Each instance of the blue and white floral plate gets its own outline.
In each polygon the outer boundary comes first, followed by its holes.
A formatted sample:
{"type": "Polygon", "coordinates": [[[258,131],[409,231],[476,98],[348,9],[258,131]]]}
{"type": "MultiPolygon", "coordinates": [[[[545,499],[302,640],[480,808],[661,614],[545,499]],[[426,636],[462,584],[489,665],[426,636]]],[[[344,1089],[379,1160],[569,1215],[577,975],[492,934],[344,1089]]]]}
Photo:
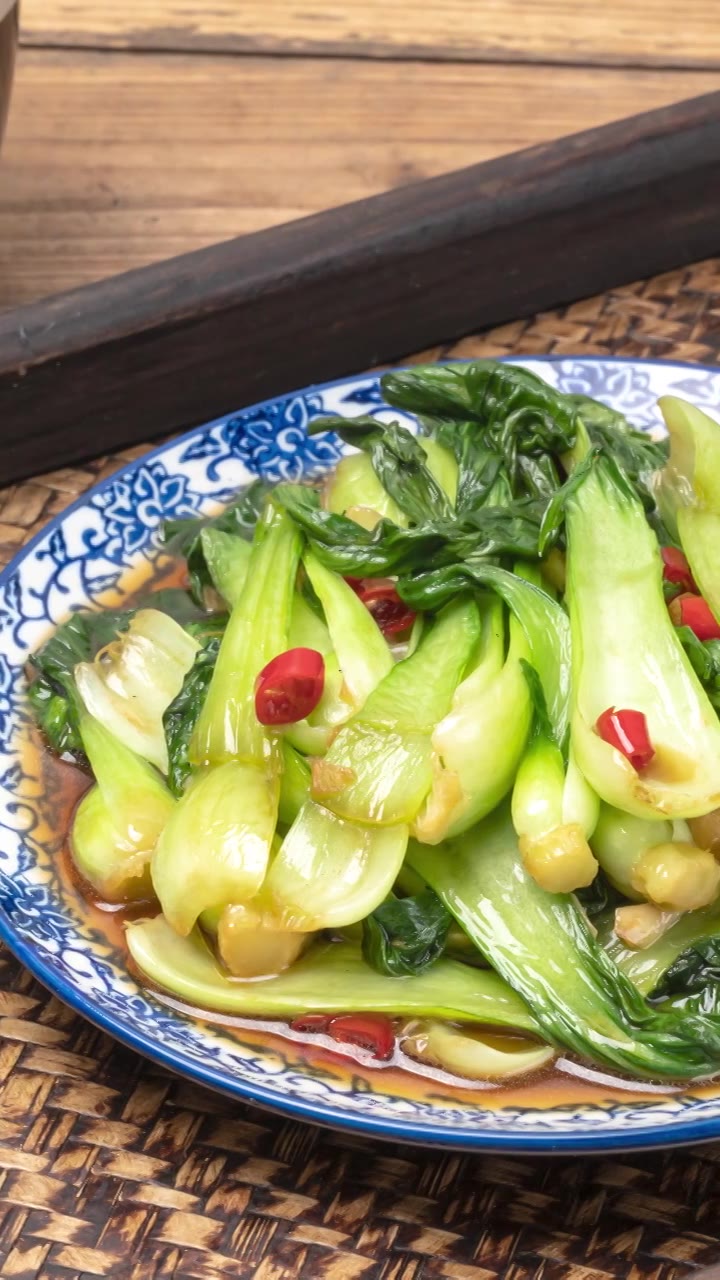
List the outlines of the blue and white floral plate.
{"type": "MultiPolygon", "coordinates": [[[[383,413],[377,377],[365,375],[314,388],[261,404],[198,428],[151,453],[88,492],[33,539],[0,578],[0,935],[41,981],[68,1004],[126,1044],[189,1077],[230,1094],[313,1121],[395,1139],[469,1149],[543,1152],[639,1148],[720,1137],[720,1084],[679,1092],[645,1085],[626,1090],[600,1075],[591,1082],[567,1071],[548,1082],[505,1091],[455,1088],[446,1082],[373,1065],[362,1058],[346,1061],[315,1046],[287,1041],[273,1024],[207,1025],[163,1004],[136,984],[125,968],[123,955],[84,904],[62,869],[41,756],[29,743],[23,667],[28,656],[74,608],[116,601],[151,573],[158,556],[157,529],[163,519],[211,511],[253,476],[294,481],[310,468],[334,464],[342,448],[332,437],[307,438],[306,423],[320,414],[383,413]]],[[[671,391],[712,409],[720,405],[720,370],[658,362],[563,358],[519,361],[560,388],[605,399],[645,429],[660,429],[656,398],[671,391]]]]}

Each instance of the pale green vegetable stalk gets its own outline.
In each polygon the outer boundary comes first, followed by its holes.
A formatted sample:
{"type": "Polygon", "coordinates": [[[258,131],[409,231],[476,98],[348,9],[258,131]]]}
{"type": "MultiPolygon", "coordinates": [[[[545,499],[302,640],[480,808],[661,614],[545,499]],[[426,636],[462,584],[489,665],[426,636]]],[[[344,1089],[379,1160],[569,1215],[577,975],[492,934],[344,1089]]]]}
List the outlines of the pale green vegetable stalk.
{"type": "Polygon", "coordinates": [[[130,953],[141,971],[157,986],[193,1006],[241,1016],[290,1018],[301,1012],[385,1012],[393,1016],[414,1015],[457,1020],[537,1032],[537,1024],[522,1000],[494,973],[442,959],[421,975],[393,978],[379,974],[365,963],[358,948],[347,944],[327,944],[315,947],[283,974],[264,982],[240,982],[224,976],[211,952],[197,933],[180,939],[161,917],[129,924],[126,934],[130,953]]]}
{"type": "Polygon", "coordinates": [[[598,937],[607,953],[644,996],[651,993],[665,973],[686,948],[720,930],[720,911],[716,905],[707,909],[686,913],[649,946],[641,949],[628,946],[613,932],[612,916],[601,922],[598,937]]]}
{"type": "Polygon", "coordinates": [[[671,444],[669,460],[658,476],[657,495],[662,514],[671,529],[676,529],[697,585],[716,619],[720,620],[720,425],[698,408],[676,397],[668,396],[660,398],[659,404],[669,431],[671,444]]]}
{"type": "Polygon", "coordinates": [[[282,735],[305,755],[324,756],[339,726],[348,720],[393,665],[392,653],[369,611],[341,576],[325,568],[310,551],[304,556],[304,567],[325,614],[326,622],[320,624],[325,630],[327,642],[323,649],[314,641],[307,614],[318,620],[301,597],[295,596],[305,612],[299,615],[303,627],[295,625],[295,606],[291,626],[292,643],[316,649],[326,654],[324,691],[320,702],[309,718],[285,727],[282,735]]]}
{"type": "Polygon", "coordinates": [[[720,722],[676,636],[662,593],[662,566],[658,545],[632,488],[610,458],[601,456],[567,501],[568,576],[566,597],[571,615],[573,677],[572,742],[578,765],[593,789],[609,804],[640,816],[692,817],[706,813],[720,804],[720,722]],[[649,766],[639,774],[621,752],[606,743],[595,730],[598,717],[610,707],[644,712],[655,756],[649,766]]]}
{"type": "Polygon", "coordinates": [[[333,647],[348,695],[346,719],[353,709],[359,709],[379,683],[393,668],[393,658],[386,641],[370,612],[350,586],[341,576],[323,566],[311,550],[304,555],[303,563],[313,588],[322,606],[333,647]]]}
{"type": "Polygon", "coordinates": [[[495,807],[510,788],[524,751],[532,719],[532,706],[521,663],[531,655],[525,631],[514,615],[509,616],[509,647],[505,656],[503,602],[495,596],[482,603],[482,638],[480,654],[474,669],[457,685],[449,711],[433,730],[432,745],[440,764],[435,774],[432,791],[424,808],[414,823],[413,832],[422,841],[434,844],[469,827],[495,807]]]}
{"type": "Polygon", "coordinates": [[[403,862],[409,834],[407,825],[380,827],[346,821],[314,802],[308,800],[299,813],[270,868],[264,890],[272,901],[285,929],[304,932],[340,926],[364,919],[388,896],[403,862]]]}
{"type": "Polygon", "coordinates": [[[549,737],[540,731],[531,743],[519,767],[512,794],[512,817],[525,867],[543,888],[553,892],[570,892],[593,883],[598,870],[598,864],[586,839],[592,830],[598,802],[575,767],[569,786],[561,750],[549,737]]]}
{"type": "Polygon", "coordinates": [[[300,753],[294,749],[290,743],[283,741],[282,746],[283,764],[280,785],[278,820],[288,827],[294,822],[304,803],[309,799],[311,776],[309,765],[300,753]]]}
{"type": "Polygon", "coordinates": [[[207,696],[191,742],[190,757],[194,765],[215,764],[235,758],[260,765],[269,763],[277,753],[275,741],[258,722],[254,710],[254,692],[257,673],[274,657],[288,647],[288,637],[300,548],[300,535],[291,520],[269,504],[256,527],[248,573],[244,588],[228,622],[207,696]]]}
{"type": "Polygon", "coordinates": [[[191,744],[190,757],[199,768],[178,803],[152,858],[152,879],[165,916],[178,934],[187,935],[205,908],[242,903],[258,893],[265,876],[278,815],[283,754],[280,739],[263,728],[255,715],[254,694],[257,672],[286,647],[299,557],[299,537],[288,518],[269,505],[256,529],[245,586],[229,620],[205,702],[191,744]]]}
{"type": "Polygon", "coordinates": [[[656,845],[670,841],[673,835],[673,824],[656,816],[654,819],[625,813],[603,803],[591,841],[593,852],[612,885],[631,901],[642,901],[642,896],[633,885],[633,873],[637,863],[646,850],[656,845]]]}
{"type": "MultiPolygon", "coordinates": [[[[332,642],[327,626],[306,601],[297,589],[293,597],[288,638],[288,648],[302,647],[314,649],[325,656],[325,685],[321,702],[311,717],[282,729],[283,736],[299,750],[308,755],[325,754],[334,722],[350,717],[352,707],[347,700],[341,700],[342,676],[332,650],[332,642]]],[[[207,566],[216,589],[232,609],[240,603],[246,581],[252,549],[251,544],[241,537],[208,527],[200,536],[207,566]]]]}
{"type": "Polygon", "coordinates": [[[217,591],[231,609],[239,603],[247,576],[252,550],[250,542],[243,538],[208,526],[200,534],[201,547],[210,576],[217,591]]]}
{"type": "Polygon", "coordinates": [[[516,775],[512,796],[511,813],[525,867],[542,887],[553,892],[571,892],[592,883],[599,870],[587,840],[597,819],[599,801],[587,784],[573,757],[566,768],[561,748],[549,719],[543,690],[537,672],[527,663],[522,664],[534,706],[535,720],[530,741],[516,775]]]}
{"type": "Polygon", "coordinates": [[[219,765],[202,770],[192,779],[163,830],[152,858],[153,883],[164,914],[172,927],[183,936],[189,933],[201,912],[218,904],[242,902],[256,894],[262,885],[267,868],[270,847],[277,819],[279,792],[279,775],[274,776],[253,764],[237,760],[229,760],[219,765]]]}
{"type": "MultiPolygon", "coordinates": [[[[323,497],[323,506],[331,512],[353,518],[364,527],[372,528],[379,518],[387,518],[400,527],[408,527],[408,517],[386,491],[375,471],[370,456],[362,451],[343,457],[326,482],[323,497]]],[[[419,436],[418,441],[426,456],[428,469],[454,506],[456,500],[459,471],[457,461],[453,454],[430,437],[419,436]]]]}
{"type": "Polygon", "coordinates": [[[312,795],[338,816],[357,822],[389,825],[410,823],[415,819],[432,786],[436,764],[432,736],[438,722],[448,713],[456,687],[472,656],[481,632],[477,607],[471,598],[462,596],[442,610],[430,628],[425,630],[416,651],[393,667],[367,699],[361,710],[340,730],[325,759],[314,768],[312,795]]]}
{"type": "Polygon", "coordinates": [[[436,728],[432,741],[442,765],[425,812],[415,824],[413,833],[424,842],[431,843],[462,833],[495,807],[512,785],[525,749],[532,720],[532,701],[524,670],[529,662],[538,675],[552,733],[557,742],[563,743],[567,733],[569,689],[569,630],[566,617],[557,602],[538,586],[539,576],[527,565],[517,565],[515,574],[486,562],[478,563],[467,560],[463,572],[479,586],[488,586],[510,607],[510,646],[503,662],[502,608],[498,600],[485,614],[485,641],[475,668],[457,688],[449,714],[436,728]]]}
{"type": "Polygon", "coordinates": [[[429,470],[449,499],[452,506],[455,507],[459,478],[459,466],[455,455],[449,450],[432,438],[420,435],[417,440],[425,453],[429,470]]]}
{"type": "MultiPolygon", "coordinates": [[[[240,603],[247,578],[252,552],[252,544],[242,537],[210,527],[203,530],[200,536],[205,560],[216,590],[233,610],[240,603]]],[[[325,655],[332,652],[332,644],[327,627],[297,590],[292,601],[289,635],[289,647],[302,647],[313,648],[325,655]]]]}
{"type": "Polygon", "coordinates": [[[89,713],[106,725],[120,742],[152,763],[164,774],[168,769],[168,755],[163,724],[163,715],[180,690],[199,648],[198,642],[167,614],[154,609],[143,609],[136,613],[125,632],[99,653],[92,662],[81,662],[74,668],[74,678],[81,698],[89,713]]]}
{"type": "Polygon", "coordinates": [[[468,1030],[462,1031],[444,1022],[429,1020],[412,1024],[401,1041],[403,1050],[413,1058],[454,1075],[471,1080],[494,1080],[507,1079],[535,1072],[548,1065],[556,1055],[551,1046],[534,1044],[525,1039],[505,1038],[502,1044],[492,1042],[480,1033],[471,1034],[468,1030]]]}
{"type": "Polygon", "coordinates": [[[523,868],[507,806],[503,806],[471,832],[436,849],[412,841],[407,856],[412,867],[423,876],[494,967],[529,1004],[550,1041],[607,1066],[651,1078],[698,1078],[716,1071],[720,1044],[720,1021],[693,1010],[679,1014],[652,1009],[595,940],[583,912],[572,896],[548,893],[538,886],[523,868]]]}
{"type": "Polygon", "coordinates": [[[327,511],[352,518],[364,511],[380,518],[386,518],[401,527],[407,527],[408,521],[406,516],[387,492],[375,472],[369,455],[358,451],[342,458],[326,481],[323,494],[323,505],[327,511]]]}
{"type": "Polygon", "coordinates": [[[116,738],[105,726],[88,713],[80,713],[80,731],[84,748],[95,777],[95,784],[83,797],[75,813],[71,835],[72,857],[81,875],[105,901],[114,902],[148,898],[153,895],[149,872],[150,858],[162,831],[174,811],[175,801],[160,776],[151,765],[116,738]]]}

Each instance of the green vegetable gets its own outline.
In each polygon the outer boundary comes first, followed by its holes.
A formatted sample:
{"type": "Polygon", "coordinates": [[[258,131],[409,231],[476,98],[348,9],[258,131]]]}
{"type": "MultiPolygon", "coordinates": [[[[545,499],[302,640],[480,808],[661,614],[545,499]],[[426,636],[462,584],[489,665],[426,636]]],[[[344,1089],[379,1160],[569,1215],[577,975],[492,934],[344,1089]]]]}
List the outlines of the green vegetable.
{"type": "Polygon", "coordinates": [[[97,653],[128,628],[138,608],[150,605],[167,613],[185,626],[199,619],[201,615],[186,592],[178,589],[166,589],[145,594],[135,608],[120,610],[77,611],[58,627],[47,642],[31,658],[35,674],[29,686],[28,697],[38,723],[45,734],[51,747],[60,754],[67,752],[82,755],[76,704],[74,698],[74,670],[77,663],[92,661],[97,653]]]}
{"type": "Polygon", "coordinates": [[[525,633],[515,617],[510,618],[508,652],[504,655],[503,603],[496,599],[483,604],[483,643],[474,668],[456,688],[451,707],[432,733],[432,746],[439,763],[435,765],[432,788],[423,809],[415,820],[413,832],[419,839],[432,844],[465,830],[494,808],[510,788],[524,750],[532,718],[531,703],[521,664],[530,652],[525,633]]]}
{"type": "Polygon", "coordinates": [[[291,826],[309,797],[311,776],[310,769],[306,761],[287,741],[283,741],[282,746],[283,765],[280,782],[278,821],[287,826],[291,826]]]}
{"type": "Polygon", "coordinates": [[[634,816],[603,803],[591,841],[591,848],[612,885],[627,898],[633,901],[642,901],[642,895],[633,886],[633,870],[647,849],[672,840],[673,832],[672,823],[662,820],[657,814],[655,818],[634,816]]]}
{"type": "Polygon", "coordinates": [[[278,749],[255,717],[254,691],[257,674],[273,657],[287,648],[292,603],[300,551],[300,541],[296,530],[287,517],[270,505],[256,529],[246,583],[238,604],[233,609],[219,649],[207,694],[195,727],[189,750],[191,762],[196,765],[238,759],[273,768],[278,749]]]}
{"type": "Polygon", "coordinates": [[[152,897],[152,888],[149,875],[150,858],[160,836],[174,809],[173,798],[154,768],[120,741],[101,722],[79,709],[79,727],[82,743],[95,777],[95,784],[83,797],[76,811],[71,834],[72,857],[81,875],[106,902],[117,902],[152,897]]]}
{"type": "Polygon", "coordinates": [[[654,487],[654,472],[663,466],[668,456],[668,440],[656,441],[648,432],[633,429],[622,414],[602,403],[582,395],[571,395],[566,398],[575,406],[586,430],[591,444],[600,448],[613,456],[622,468],[648,511],[655,507],[654,487]]]}
{"type": "Polygon", "coordinates": [[[263,891],[267,896],[282,927],[290,931],[309,931],[340,926],[362,920],[386,898],[402,865],[408,838],[408,827],[403,825],[377,827],[346,821],[313,801],[307,801],[299,812],[270,867],[263,891]]]}
{"type": "Polygon", "coordinates": [[[354,821],[387,824],[412,822],[433,785],[433,730],[450,708],[455,689],[467,666],[480,636],[478,607],[466,596],[441,611],[431,628],[425,631],[415,652],[392,668],[349,722],[339,732],[313,780],[313,795],[339,816],[354,821]]]}
{"type": "MultiPolygon", "coordinates": [[[[689,962],[696,947],[702,948],[706,941],[711,942],[720,933],[720,913],[716,905],[709,908],[684,914],[650,946],[640,949],[627,946],[613,931],[614,912],[610,911],[597,920],[599,941],[608,954],[644,996],[660,997],[664,976],[685,953],[689,962]]],[[[692,962],[692,971],[700,976],[702,971],[701,965],[692,962]]]]}
{"type": "Polygon", "coordinates": [[[520,659],[534,706],[534,724],[531,739],[518,768],[512,794],[511,813],[525,867],[543,888],[553,891],[572,891],[592,884],[599,868],[586,841],[596,822],[599,804],[573,761],[566,770],[562,752],[552,729],[540,680],[530,664],[520,659]]]}
{"type": "Polygon", "coordinates": [[[700,409],[675,396],[663,396],[658,403],[669,432],[669,455],[666,465],[656,478],[655,486],[662,515],[671,530],[675,529],[677,516],[680,509],[696,506],[706,511],[720,512],[720,425],[700,409]]]}
{"type": "Polygon", "coordinates": [[[408,573],[413,570],[452,563],[471,555],[481,559],[509,555],[537,558],[539,533],[545,503],[525,499],[509,508],[505,505],[493,505],[471,512],[466,522],[453,519],[428,521],[411,528],[401,528],[384,518],[371,530],[365,529],[352,520],[321,509],[318,494],[306,487],[280,484],[274,492],[275,500],[284,507],[308,537],[318,558],[327,567],[341,574],[368,577],[408,573]]]}
{"type": "Polygon", "coordinates": [[[523,869],[507,808],[503,807],[471,832],[442,848],[431,848],[412,841],[407,854],[410,863],[427,881],[498,972],[529,1003],[547,1039],[600,1064],[651,1078],[696,1078],[714,1071],[720,1050],[720,1023],[693,1010],[678,1013],[653,1010],[596,942],[583,913],[573,897],[544,892],[523,869]]]}
{"type": "Polygon", "coordinates": [[[363,453],[353,453],[342,458],[325,482],[323,492],[323,506],[331,513],[342,516],[349,512],[358,511],[374,513],[404,528],[408,522],[403,512],[386,491],[376,474],[370,457],[363,453]]]}
{"type": "Polygon", "coordinates": [[[199,537],[199,543],[212,585],[231,609],[239,602],[245,585],[251,554],[251,544],[244,538],[232,533],[227,533],[216,527],[210,526],[201,530],[199,537]]]}
{"type": "Polygon", "coordinates": [[[369,453],[377,478],[394,503],[416,524],[428,519],[447,519],[451,514],[452,509],[445,492],[438,483],[430,469],[425,451],[409,430],[397,423],[386,423],[369,415],[348,419],[337,417],[313,420],[309,428],[311,434],[329,430],[336,432],[344,441],[369,453]]]}
{"type": "Polygon", "coordinates": [[[277,818],[279,798],[279,780],[252,763],[230,760],[205,769],[193,777],[164,827],[152,858],[152,881],[164,914],[172,928],[184,936],[189,933],[203,910],[220,904],[241,903],[257,894],[264,880],[277,818]]]}
{"type": "Polygon", "coordinates": [[[671,530],[677,531],[698,588],[716,618],[720,618],[720,482],[717,469],[720,464],[720,425],[701,410],[676,397],[667,396],[660,399],[659,404],[670,434],[670,455],[667,464],[657,479],[658,500],[664,517],[671,530]]]}
{"type": "MultiPolygon", "coordinates": [[[[265,877],[278,816],[282,754],[278,738],[266,732],[255,716],[254,689],[257,673],[273,656],[286,648],[300,547],[298,535],[285,515],[269,505],[256,528],[244,591],[233,609],[214,664],[208,690],[193,729],[188,753],[192,766],[205,765],[187,785],[155,851],[152,866],[153,882],[165,916],[176,931],[187,935],[205,908],[242,903],[257,893],[265,877]]],[[[197,684],[188,694],[186,710],[188,720],[194,716],[202,691],[203,678],[198,675],[197,684]]]]}
{"type": "Polygon", "coordinates": [[[449,365],[419,366],[382,377],[383,394],[390,404],[418,414],[437,442],[454,451],[461,467],[456,507],[461,512],[484,504],[501,474],[516,498],[527,494],[549,496],[560,481],[551,455],[567,451],[575,443],[576,411],[571,402],[529,371],[492,360],[449,365]]]}
{"type": "Polygon", "coordinates": [[[530,661],[539,676],[553,733],[558,742],[566,742],[568,718],[570,662],[568,621],[559,605],[544,591],[523,576],[473,559],[464,564],[402,580],[398,584],[399,593],[412,608],[436,608],[468,585],[491,587],[507,602],[513,613],[510,625],[510,645],[504,663],[501,617],[496,611],[488,633],[492,637],[476,667],[457,688],[451,710],[433,734],[433,744],[445,771],[437,777],[427,814],[414,828],[419,839],[432,843],[465,830],[492,809],[510,789],[525,747],[532,717],[532,705],[521,661],[530,661]]]}
{"type": "Polygon", "coordinates": [[[403,1050],[411,1057],[457,1076],[471,1080],[499,1080],[530,1074],[549,1064],[555,1056],[553,1049],[546,1045],[538,1045],[519,1037],[489,1037],[478,1032],[472,1033],[467,1029],[460,1030],[445,1023],[431,1020],[411,1024],[410,1034],[402,1039],[403,1050]]]}
{"type": "Polygon", "coordinates": [[[666,971],[651,993],[651,999],[661,999],[680,996],[699,995],[703,997],[703,1012],[720,1013],[720,937],[716,935],[700,939],[682,952],[666,971]]]}
{"type": "Polygon", "coordinates": [[[367,962],[378,972],[396,976],[423,972],[439,958],[445,948],[451,917],[432,889],[426,889],[417,896],[398,898],[392,895],[363,920],[363,955],[367,962]]]}
{"type": "Polygon", "coordinates": [[[667,458],[667,444],[654,442],[647,433],[633,430],[621,414],[588,397],[563,394],[526,369],[489,360],[448,365],[424,366],[385,375],[381,381],[387,403],[419,415],[422,423],[438,442],[453,450],[460,460],[460,480],[457,504],[459,511],[485,503],[501,477],[516,500],[523,495],[551,497],[562,481],[555,458],[567,455],[573,447],[581,418],[592,445],[612,454],[621,463],[647,509],[654,507],[650,476],[667,458]]]}
{"type": "Polygon", "coordinates": [[[327,569],[312,552],[306,552],[303,561],[306,572],[323,609],[332,644],[351,702],[345,705],[344,719],[348,718],[354,708],[360,708],[382,679],[392,670],[394,663],[386,641],[371,614],[348,583],[343,578],[327,569]]]}
{"type": "Polygon", "coordinates": [[[720,804],[720,723],[678,640],[667,612],[662,590],[662,566],[657,542],[645,519],[643,508],[625,477],[610,459],[602,456],[570,499],[567,508],[567,591],[572,637],[573,688],[572,741],[578,765],[594,790],[611,805],[639,816],[690,817],[706,813],[720,804]],[[599,716],[610,707],[629,708],[644,713],[656,757],[640,775],[622,754],[606,743],[594,729],[599,716]]]}
{"type": "Polygon", "coordinates": [[[197,652],[193,666],[185,677],[181,690],[167,708],[163,720],[168,753],[168,785],[175,796],[181,796],[192,773],[192,768],[189,757],[189,746],[213,675],[222,636],[205,637],[204,646],[197,652]]]}
{"type": "Polygon", "coordinates": [[[436,610],[470,587],[492,589],[504,600],[522,627],[527,643],[527,658],[538,674],[546,701],[550,722],[557,741],[564,744],[568,728],[570,681],[570,631],[564,611],[550,595],[525,575],[532,577],[532,570],[524,565],[522,574],[504,569],[471,557],[464,563],[398,581],[398,594],[412,609],[436,610]]]}
{"type": "Polygon", "coordinates": [[[709,700],[718,712],[720,712],[720,640],[701,641],[690,628],[682,626],[676,628],[676,634],[709,700]]]}
{"type": "Polygon", "coordinates": [[[80,696],[88,711],[102,721],[120,741],[167,774],[169,762],[163,724],[165,712],[181,690],[199,647],[198,641],[167,614],[157,609],[147,608],[134,613],[127,628],[91,662],[80,662],[75,666],[73,675],[80,696]]]}
{"type": "Polygon", "coordinates": [[[205,605],[207,587],[216,587],[206,555],[206,544],[202,537],[204,530],[218,531],[223,534],[235,535],[248,540],[252,538],[255,525],[260,517],[271,489],[264,481],[257,480],[247,488],[241,491],[231,503],[214,516],[166,521],[162,527],[162,538],[167,545],[169,552],[185,559],[188,567],[193,597],[201,606],[205,605]]]}
{"type": "Polygon", "coordinates": [[[427,1016],[536,1031],[536,1023],[519,997],[495,974],[442,959],[424,974],[395,978],[380,975],[368,966],[354,945],[331,943],[314,947],[287,972],[265,982],[240,982],[226,978],[197,932],[185,940],[174,933],[160,915],[154,919],[129,924],[126,934],[130,953],[141,971],[156,985],[193,1006],[244,1016],[293,1017],[299,1012],[387,1012],[394,1016],[410,1015],[427,1016]]]}

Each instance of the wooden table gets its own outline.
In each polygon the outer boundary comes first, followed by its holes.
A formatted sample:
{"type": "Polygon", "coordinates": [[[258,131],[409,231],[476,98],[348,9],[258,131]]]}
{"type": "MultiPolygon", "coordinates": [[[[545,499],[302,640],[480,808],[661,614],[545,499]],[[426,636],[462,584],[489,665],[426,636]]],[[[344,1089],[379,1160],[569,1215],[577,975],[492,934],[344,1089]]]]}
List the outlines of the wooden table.
{"type": "Polygon", "coordinates": [[[720,86],[720,26],[716,0],[510,0],[303,0],[214,0],[212,6],[180,0],[23,0],[23,36],[8,135],[0,167],[0,307],[7,307],[180,252],[720,86]]]}

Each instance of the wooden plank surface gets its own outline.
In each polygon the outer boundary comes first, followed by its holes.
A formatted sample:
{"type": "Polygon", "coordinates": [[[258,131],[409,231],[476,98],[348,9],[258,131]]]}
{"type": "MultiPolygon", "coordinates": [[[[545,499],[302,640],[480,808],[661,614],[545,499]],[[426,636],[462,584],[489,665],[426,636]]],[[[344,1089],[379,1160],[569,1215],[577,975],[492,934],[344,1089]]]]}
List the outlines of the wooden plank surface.
{"type": "Polygon", "coordinates": [[[34,43],[147,49],[341,54],[345,56],[416,57],[661,66],[720,67],[720,25],[717,0],[604,0],[401,0],[279,0],[214,0],[211,5],[191,4],[184,0],[117,0],[103,5],[96,0],[27,0],[23,21],[26,40],[34,43]]]}
{"type": "Polygon", "coordinates": [[[24,50],[21,54],[7,140],[0,171],[0,307],[7,307],[156,260],[602,123],[714,89],[719,83],[715,73],[643,71],[523,66],[405,63],[400,68],[367,60],[286,59],[24,50]]]}
{"type": "Polygon", "coordinates": [[[720,91],[335,208],[0,315],[0,452],[5,479],[25,478],[38,467],[67,466],[100,449],[106,451],[221,415],[236,406],[393,359],[491,325],[506,322],[719,252],[717,208],[720,204],[720,91]]]}

